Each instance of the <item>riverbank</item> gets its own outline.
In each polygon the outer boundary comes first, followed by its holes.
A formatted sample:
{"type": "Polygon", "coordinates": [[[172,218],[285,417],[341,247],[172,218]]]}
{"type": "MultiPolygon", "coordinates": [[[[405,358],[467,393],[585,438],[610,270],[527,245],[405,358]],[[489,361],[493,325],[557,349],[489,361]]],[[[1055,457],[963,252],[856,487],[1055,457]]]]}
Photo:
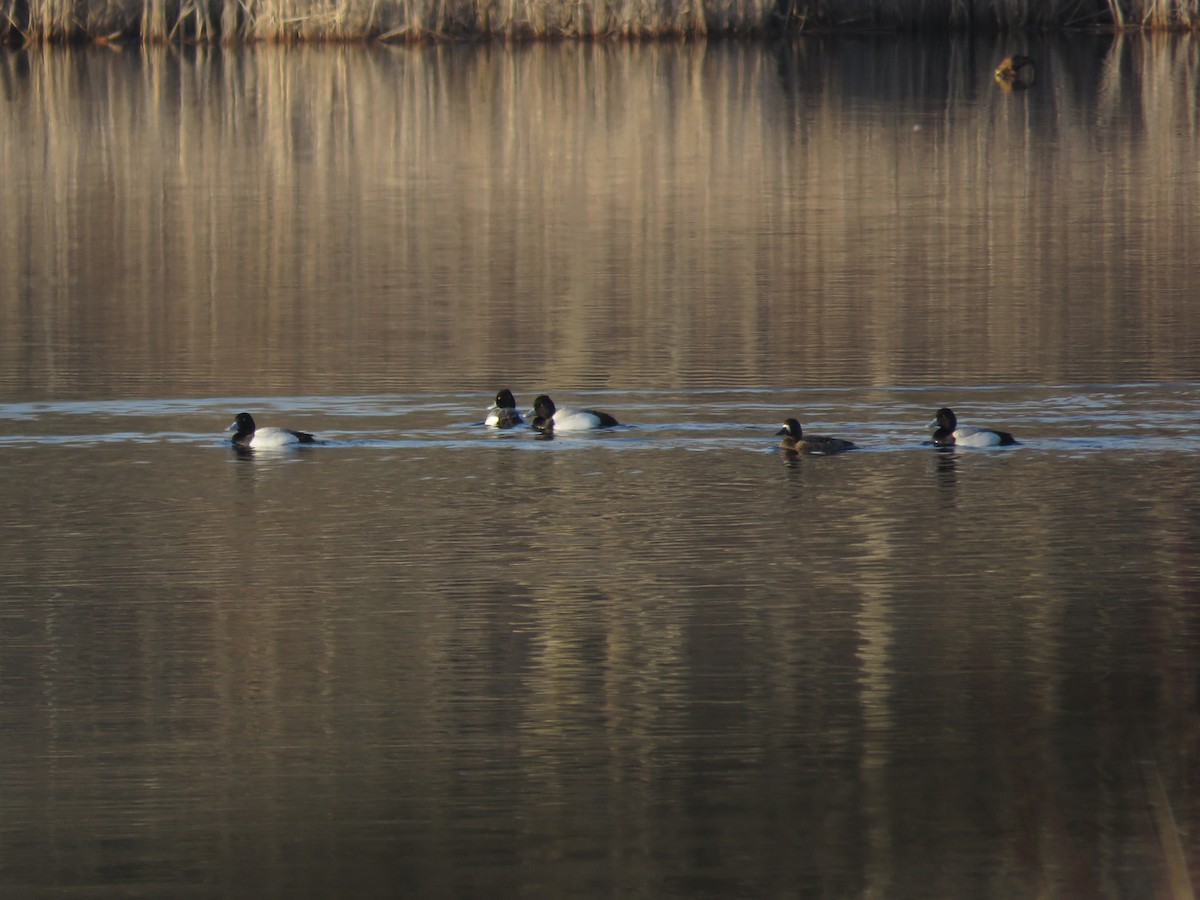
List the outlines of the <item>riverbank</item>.
{"type": "Polygon", "coordinates": [[[459,39],[649,39],[791,33],[819,30],[909,30],[1008,31],[1029,29],[1194,30],[1200,27],[1200,0],[884,0],[595,0],[585,3],[574,0],[148,0],[104,3],[63,0],[0,0],[0,40],[10,44],[96,42],[190,43],[412,41],[459,39]]]}

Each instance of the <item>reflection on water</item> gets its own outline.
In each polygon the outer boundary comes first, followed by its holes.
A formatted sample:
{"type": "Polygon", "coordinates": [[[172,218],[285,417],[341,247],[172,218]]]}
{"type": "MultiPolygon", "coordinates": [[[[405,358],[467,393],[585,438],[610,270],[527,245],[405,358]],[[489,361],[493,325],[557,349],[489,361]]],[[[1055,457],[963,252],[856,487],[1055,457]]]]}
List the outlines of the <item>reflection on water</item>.
{"type": "Polygon", "coordinates": [[[206,886],[262,892],[496,894],[782,895],[796,890],[833,895],[1159,894],[1195,860],[1191,767],[1200,737],[1196,413],[1196,385],[1009,394],[961,388],[960,411],[1020,429],[1021,448],[943,452],[922,443],[943,389],[756,393],[605,394],[604,406],[629,412],[629,428],[543,442],[527,431],[498,436],[474,424],[489,397],[326,398],[324,416],[297,401],[286,421],[330,428],[330,442],[292,452],[238,455],[224,441],[225,403],[26,404],[0,408],[9,499],[0,515],[5,626],[0,635],[0,719],[9,751],[0,846],[8,886],[115,886],[146,896],[206,886]],[[804,407],[813,422],[854,436],[865,449],[844,456],[799,458],[777,450],[771,411],[804,407]],[[709,422],[683,418],[703,406],[709,422]]]}
{"type": "Polygon", "coordinates": [[[1082,35],[1069,43],[806,39],[769,49],[758,44],[288,49],[22,53],[0,56],[6,114],[0,243],[2,381],[7,394],[70,397],[310,394],[489,388],[499,380],[567,388],[761,386],[764,371],[773,384],[1038,383],[1193,378],[1199,341],[1187,274],[1199,252],[1195,41],[1131,42],[1082,35]],[[1006,96],[990,78],[995,62],[1016,48],[1040,58],[1037,88],[1006,96]]]}
{"type": "Polygon", "coordinates": [[[1194,47],[1181,41],[1131,45],[1088,37],[1064,46],[804,40],[788,47],[733,45],[31,53],[0,56],[5,112],[0,229],[0,585],[0,889],[13,894],[420,896],[1186,896],[1199,869],[1196,761],[1200,741],[1199,390],[1191,260],[1198,254],[1194,47]],[[501,386],[611,411],[627,427],[545,440],[481,428],[484,409],[501,386]],[[946,403],[968,423],[1013,430],[1020,448],[936,452],[923,426],[946,403]],[[235,454],[222,429],[244,408],[261,423],[314,431],[323,443],[293,452],[235,454]],[[864,448],[835,458],[796,458],[778,451],[775,431],[786,416],[864,448]],[[997,59],[1016,50],[1040,57],[1037,86],[1005,95],[990,80],[997,59]]]}

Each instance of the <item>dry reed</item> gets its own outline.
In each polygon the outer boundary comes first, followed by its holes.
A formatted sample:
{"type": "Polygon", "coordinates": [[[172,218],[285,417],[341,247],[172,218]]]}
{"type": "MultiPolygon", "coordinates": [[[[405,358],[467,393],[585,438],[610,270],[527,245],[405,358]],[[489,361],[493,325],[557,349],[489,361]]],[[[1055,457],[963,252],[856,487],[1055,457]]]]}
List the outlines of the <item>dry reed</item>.
{"type": "Polygon", "coordinates": [[[699,36],[824,28],[870,27],[1010,30],[1032,27],[1068,27],[1184,29],[1200,25],[1200,0],[511,0],[509,0],[0,0],[0,39],[9,43],[48,43],[126,39],[150,43],[191,42],[407,41],[446,38],[496,38],[511,39],[699,36]]]}

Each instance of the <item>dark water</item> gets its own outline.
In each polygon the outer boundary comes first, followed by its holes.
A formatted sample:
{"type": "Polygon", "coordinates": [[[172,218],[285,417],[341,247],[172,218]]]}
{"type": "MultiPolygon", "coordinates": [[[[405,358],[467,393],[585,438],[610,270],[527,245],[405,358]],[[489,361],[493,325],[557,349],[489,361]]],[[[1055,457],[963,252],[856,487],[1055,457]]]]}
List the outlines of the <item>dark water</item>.
{"type": "Polygon", "coordinates": [[[1200,183],[1195,46],[1082,38],[1028,45],[806,39],[789,48],[754,45],[31,53],[2,56],[0,278],[0,889],[13,896],[575,896],[1188,897],[1200,875],[1200,319],[1200,183]],[[500,386],[611,411],[624,428],[547,440],[478,426],[500,386]],[[936,452],[923,426],[941,404],[1018,434],[1015,449],[936,452]],[[221,431],[240,409],[320,436],[313,448],[238,456],[221,431]],[[861,444],[846,456],[791,458],[774,447],[780,419],[861,444]],[[1005,95],[989,79],[996,60],[1019,49],[1042,61],[1034,90],[1005,95]]]}

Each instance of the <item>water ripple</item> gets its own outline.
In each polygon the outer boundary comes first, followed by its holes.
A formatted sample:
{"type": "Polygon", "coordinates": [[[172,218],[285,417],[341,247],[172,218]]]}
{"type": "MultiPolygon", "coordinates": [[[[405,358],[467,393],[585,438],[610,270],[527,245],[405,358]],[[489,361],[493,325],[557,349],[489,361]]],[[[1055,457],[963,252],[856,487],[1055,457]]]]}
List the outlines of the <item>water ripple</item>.
{"type": "Polygon", "coordinates": [[[252,409],[262,424],[280,424],[314,432],[322,449],[382,450],[495,446],[539,450],[724,450],[739,446],[749,451],[773,449],[779,420],[795,415],[809,433],[837,435],[855,441],[866,453],[928,449],[925,425],[938,405],[953,404],[962,422],[988,425],[1014,431],[1024,449],[1075,454],[1111,451],[1188,452],[1200,449],[1200,384],[1171,384],[1020,386],[898,387],[865,389],[785,390],[614,391],[572,395],[571,402],[610,409],[625,424],[612,430],[547,437],[526,429],[498,432],[481,426],[487,395],[435,394],[365,396],[161,399],[0,404],[0,448],[166,443],[217,446],[226,444],[223,429],[235,410],[252,409]]]}

